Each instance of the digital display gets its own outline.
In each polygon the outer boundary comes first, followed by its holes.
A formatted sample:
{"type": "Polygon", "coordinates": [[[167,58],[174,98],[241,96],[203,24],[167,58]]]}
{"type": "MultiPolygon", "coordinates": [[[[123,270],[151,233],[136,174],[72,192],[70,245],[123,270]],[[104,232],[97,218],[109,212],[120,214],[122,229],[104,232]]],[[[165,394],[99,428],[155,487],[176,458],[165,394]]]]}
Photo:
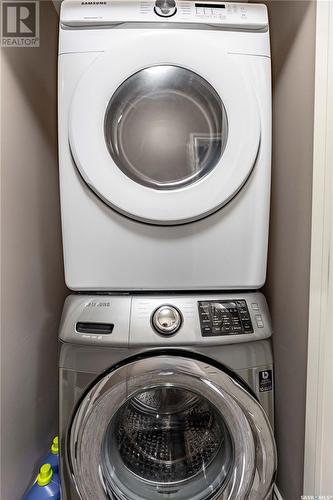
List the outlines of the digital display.
{"type": "Polygon", "coordinates": [[[217,4],[199,3],[195,3],[195,7],[200,8],[209,8],[220,9],[224,9],[225,7],[225,5],[223,4],[217,4]]]}
{"type": "Polygon", "coordinates": [[[198,306],[202,337],[230,335],[253,333],[253,327],[246,301],[243,299],[233,301],[227,300],[220,300],[202,301],[198,302],[198,306]]]}

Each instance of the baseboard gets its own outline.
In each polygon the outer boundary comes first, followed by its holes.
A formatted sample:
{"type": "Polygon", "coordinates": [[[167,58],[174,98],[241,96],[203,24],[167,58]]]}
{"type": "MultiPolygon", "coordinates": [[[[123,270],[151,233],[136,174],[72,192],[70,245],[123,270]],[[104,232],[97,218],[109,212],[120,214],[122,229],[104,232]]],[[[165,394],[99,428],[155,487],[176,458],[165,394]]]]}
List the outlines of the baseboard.
{"type": "Polygon", "coordinates": [[[283,500],[283,499],[276,485],[274,486],[273,495],[273,500],[283,500]]]}

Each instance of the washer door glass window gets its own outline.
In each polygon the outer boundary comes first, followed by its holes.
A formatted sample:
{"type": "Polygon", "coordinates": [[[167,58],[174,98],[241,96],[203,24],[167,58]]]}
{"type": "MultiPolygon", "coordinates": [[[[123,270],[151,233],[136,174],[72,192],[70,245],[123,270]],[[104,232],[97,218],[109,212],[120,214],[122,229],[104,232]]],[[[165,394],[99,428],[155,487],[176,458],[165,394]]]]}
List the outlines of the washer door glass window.
{"type": "Polygon", "coordinates": [[[140,498],[149,499],[165,495],[170,499],[207,499],[219,489],[229,475],[233,464],[233,449],[232,440],[224,419],[212,405],[204,398],[184,389],[169,387],[160,387],[141,392],[129,400],[118,410],[110,423],[103,442],[102,469],[106,484],[112,498],[112,493],[121,498],[134,499],[140,498]]]}
{"type": "Polygon", "coordinates": [[[273,436],[267,418],[259,404],[240,384],[227,374],[204,361],[178,356],[156,355],[133,361],[117,368],[96,382],[83,398],[74,417],[69,434],[68,458],[71,469],[71,475],[82,500],[103,500],[107,499],[128,500],[156,500],[167,498],[171,500],[208,500],[245,499],[261,500],[270,494],[276,468],[276,455],[273,436]]]}
{"type": "Polygon", "coordinates": [[[105,138],[110,155],[119,168],[129,177],[140,184],[156,189],[176,189],[193,183],[207,174],[217,165],[223,153],[226,144],[228,127],[225,109],[219,95],[208,82],[197,74],[184,68],[170,65],[161,65],[144,69],[129,77],[116,91],[110,101],[105,118],[105,138]]]}

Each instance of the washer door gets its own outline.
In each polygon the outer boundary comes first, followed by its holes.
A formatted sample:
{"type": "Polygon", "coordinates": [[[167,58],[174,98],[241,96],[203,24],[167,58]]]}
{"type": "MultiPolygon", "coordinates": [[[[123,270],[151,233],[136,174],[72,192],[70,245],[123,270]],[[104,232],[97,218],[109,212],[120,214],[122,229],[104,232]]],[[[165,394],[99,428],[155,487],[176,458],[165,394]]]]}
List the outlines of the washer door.
{"type": "Polygon", "coordinates": [[[166,498],[170,500],[249,499],[263,500],[271,492],[276,468],[276,453],[272,432],[264,412],[255,399],[231,377],[222,371],[201,361],[179,356],[158,355],[132,362],[113,371],[100,380],[82,401],[74,418],[69,437],[69,460],[77,489],[82,499],[152,500],[166,498]]]}
{"type": "Polygon", "coordinates": [[[129,31],[127,41],[115,30],[112,34],[114,41],[113,49],[98,56],[82,77],[75,91],[71,106],[69,125],[70,146],[75,163],[85,181],[102,200],[118,211],[130,217],[153,224],[168,225],[183,223],[199,219],[215,211],[233,198],[245,183],[254,166],[260,144],[260,122],[256,97],[244,70],[244,58],[224,52],[222,47],[210,36],[205,44],[196,34],[165,30],[129,31]],[[125,56],[135,49],[135,58],[125,56]],[[192,45],[190,51],[184,39],[192,45]]]}

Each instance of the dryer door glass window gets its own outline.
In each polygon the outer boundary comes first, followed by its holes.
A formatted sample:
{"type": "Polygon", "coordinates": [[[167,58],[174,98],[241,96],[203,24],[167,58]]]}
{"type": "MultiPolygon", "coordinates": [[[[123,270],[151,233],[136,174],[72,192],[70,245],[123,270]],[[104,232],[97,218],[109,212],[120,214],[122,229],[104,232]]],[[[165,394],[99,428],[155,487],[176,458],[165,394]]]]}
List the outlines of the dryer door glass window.
{"type": "Polygon", "coordinates": [[[160,387],[141,392],[129,400],[117,411],[108,427],[102,446],[102,469],[106,484],[110,491],[110,496],[121,493],[121,498],[135,499],[140,498],[150,499],[160,497],[172,499],[186,500],[190,498],[205,499],[219,490],[229,475],[233,465],[233,445],[231,435],[222,416],[212,404],[202,397],[185,389],[170,387],[160,387]]]}
{"type": "Polygon", "coordinates": [[[116,164],[129,178],[142,185],[155,189],[167,190],[180,188],[192,184],[208,174],[218,163],[223,153],[227,141],[228,127],[226,111],[219,95],[209,83],[196,73],[181,67],[169,65],[163,65],[146,68],[129,77],[116,91],[110,101],[106,112],[104,127],[106,143],[110,154],[116,164]]]}

